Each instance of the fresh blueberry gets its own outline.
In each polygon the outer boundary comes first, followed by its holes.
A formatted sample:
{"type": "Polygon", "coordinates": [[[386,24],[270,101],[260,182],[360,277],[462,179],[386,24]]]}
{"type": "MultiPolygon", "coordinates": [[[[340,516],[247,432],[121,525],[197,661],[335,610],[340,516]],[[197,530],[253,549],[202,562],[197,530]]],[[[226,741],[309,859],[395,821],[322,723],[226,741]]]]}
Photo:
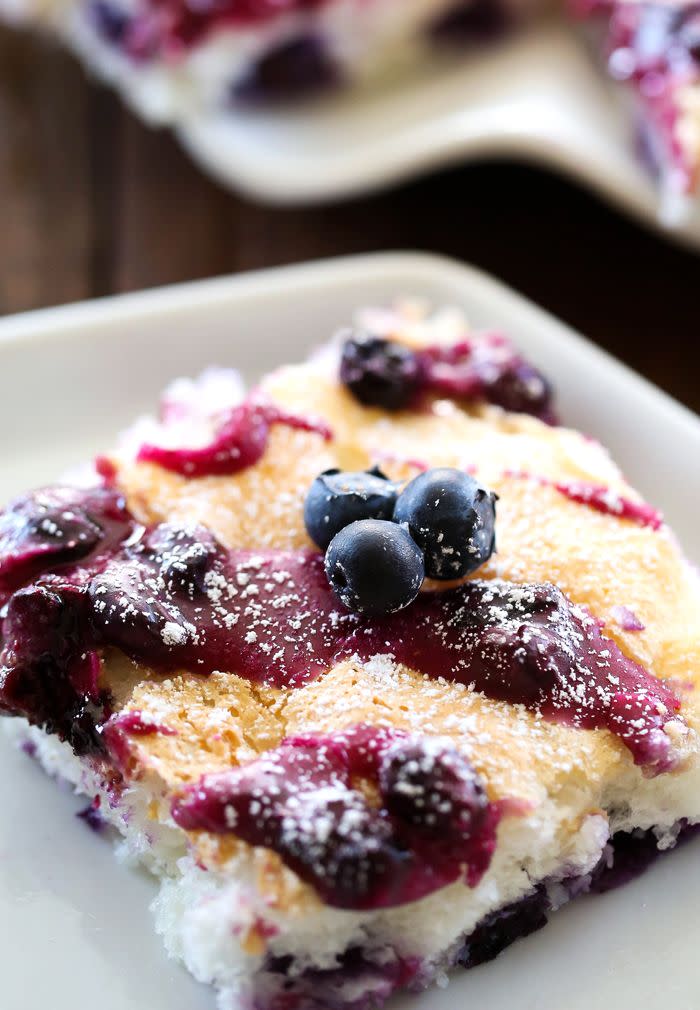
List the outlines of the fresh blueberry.
{"type": "Polygon", "coordinates": [[[391,519],[396,501],[397,492],[396,485],[387,478],[377,466],[370,471],[348,472],[332,469],[320,474],[313,483],[307,495],[304,508],[304,520],[309,537],[324,551],[338,532],[353,522],[363,519],[391,519]]]}
{"type": "Polygon", "coordinates": [[[340,367],[340,378],[357,400],[366,405],[382,407],[389,410],[397,410],[407,407],[413,399],[422,382],[422,372],[419,358],[414,352],[398,343],[386,339],[364,334],[353,335],[344,342],[340,367]]]}
{"type": "Polygon", "coordinates": [[[350,610],[371,614],[392,613],[410,604],[418,594],[424,578],[424,561],[420,550],[407,531],[387,520],[364,519],[355,522],[341,530],[330,543],[325,558],[325,571],[331,586],[343,604],[350,610]]]}
{"type": "Polygon", "coordinates": [[[463,577],[474,571],[488,560],[495,548],[495,495],[485,489],[473,478],[460,470],[449,468],[436,468],[423,473],[411,481],[397,498],[394,520],[405,528],[424,552],[426,575],[437,580],[449,580],[463,577]]]}

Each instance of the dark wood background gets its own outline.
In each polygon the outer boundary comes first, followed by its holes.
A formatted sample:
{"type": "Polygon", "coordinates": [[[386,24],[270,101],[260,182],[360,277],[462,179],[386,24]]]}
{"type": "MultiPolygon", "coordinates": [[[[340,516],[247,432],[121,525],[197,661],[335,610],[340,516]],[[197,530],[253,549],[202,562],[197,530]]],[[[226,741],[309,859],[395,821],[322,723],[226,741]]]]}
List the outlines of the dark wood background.
{"type": "Polygon", "coordinates": [[[168,133],[148,130],[134,119],[106,89],[88,84],[75,61],[47,42],[0,29],[0,314],[127,290],[337,254],[401,248],[436,251],[469,261],[495,274],[588,335],[695,409],[700,410],[700,257],[670,244],[619,216],[585,192],[545,172],[521,166],[490,163],[450,170],[381,195],[335,206],[310,209],[269,209],[229,194],[197,172],[168,133]]]}

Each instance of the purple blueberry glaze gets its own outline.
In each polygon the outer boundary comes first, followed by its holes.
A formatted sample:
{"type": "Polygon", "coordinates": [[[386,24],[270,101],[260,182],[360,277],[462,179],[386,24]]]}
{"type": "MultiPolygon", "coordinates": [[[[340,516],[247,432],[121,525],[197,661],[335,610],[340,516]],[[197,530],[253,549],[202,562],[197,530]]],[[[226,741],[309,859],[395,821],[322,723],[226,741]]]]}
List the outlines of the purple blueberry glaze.
{"type": "Polygon", "coordinates": [[[23,715],[69,742],[77,754],[102,749],[97,727],[109,715],[109,698],[99,686],[100,659],[89,640],[89,612],[84,588],[72,585],[55,576],[47,575],[38,583],[19,590],[10,599],[5,610],[0,635],[0,710],[15,715],[23,715]]]}
{"type": "Polygon", "coordinates": [[[109,726],[118,731],[128,735],[141,736],[158,734],[168,736],[174,736],[178,733],[167,725],[154,721],[139,710],[130,710],[113,717],[110,721],[109,726]]]}
{"type": "Polygon", "coordinates": [[[608,18],[607,38],[608,66],[612,78],[629,83],[643,106],[643,161],[651,161],[653,174],[657,175],[667,160],[670,164],[675,184],[680,190],[691,191],[697,177],[697,166],[688,145],[682,142],[677,128],[681,110],[678,100],[678,90],[688,84],[697,83],[700,78],[700,5],[696,2],[674,3],[650,2],[622,3],[609,0],[578,0],[574,5],[583,16],[602,14],[608,18]]]}
{"type": "Polygon", "coordinates": [[[192,47],[198,44],[212,31],[220,27],[244,28],[248,26],[263,25],[281,16],[297,13],[301,16],[322,6],[328,0],[219,0],[215,2],[194,4],[179,0],[147,0],[135,10],[127,3],[121,8],[109,0],[95,0],[90,11],[91,20],[104,40],[122,48],[133,60],[148,59],[158,54],[172,61],[180,59],[192,47]]]}
{"type": "Polygon", "coordinates": [[[126,37],[130,21],[129,15],[111,0],[91,0],[86,9],[88,16],[99,36],[105,41],[114,45],[121,45],[126,37]]]}
{"type": "Polygon", "coordinates": [[[458,0],[453,7],[449,9],[430,25],[429,34],[435,41],[460,45],[473,42],[480,43],[493,41],[507,34],[513,23],[513,17],[511,12],[502,0],[458,0]]]}
{"type": "Polygon", "coordinates": [[[98,834],[102,834],[108,825],[101,812],[101,801],[99,796],[96,796],[91,803],[77,813],[76,816],[82,820],[92,831],[98,834]]]}
{"type": "Polygon", "coordinates": [[[614,493],[607,486],[581,482],[553,482],[552,485],[558,492],[574,501],[588,506],[604,514],[615,515],[658,531],[663,524],[663,519],[659,511],[644,502],[632,500],[614,493]]]}
{"type": "MultiPolygon", "coordinates": [[[[377,1010],[399,989],[421,990],[426,984],[422,961],[418,957],[390,959],[373,957],[372,952],[354,947],[339,957],[338,967],[327,971],[309,970],[299,973],[293,971],[293,958],[269,956],[260,975],[253,1005],[255,1010],[377,1010]]],[[[523,898],[485,917],[465,939],[453,957],[452,964],[469,969],[494,959],[513,943],[543,928],[548,922],[552,907],[548,894],[548,885],[545,881],[523,898]]],[[[618,833],[610,840],[599,866],[593,873],[556,882],[558,892],[563,884],[571,899],[587,893],[598,894],[623,885],[645,871],[658,858],[664,856],[652,831],[629,834],[618,833]]],[[[682,828],[677,844],[697,836],[700,826],[682,828]]]]}
{"type": "Polygon", "coordinates": [[[618,606],[611,607],[611,615],[620,629],[629,632],[637,632],[645,630],[645,626],[640,620],[636,613],[626,606],[618,606]]]}
{"type": "Polygon", "coordinates": [[[293,101],[325,91],[339,84],[341,79],[339,68],[322,39],[312,35],[303,35],[278,45],[259,58],[233,86],[232,93],[235,101],[247,104],[293,101]]]}
{"type": "Polygon", "coordinates": [[[540,885],[529,895],[485,917],[464,942],[455,960],[456,964],[466,969],[472,968],[492,960],[515,941],[523,938],[543,928],[548,922],[547,915],[549,904],[545,888],[540,885]]]}
{"type": "Polygon", "coordinates": [[[418,958],[399,958],[389,961],[374,960],[360,948],[353,947],[339,955],[337,968],[330,970],[307,970],[300,974],[292,972],[293,960],[290,956],[268,958],[263,972],[258,975],[252,1010],[377,1010],[396,990],[415,987],[421,963],[418,958]]]}
{"type": "Polygon", "coordinates": [[[81,562],[92,567],[128,535],[134,523],[127,511],[123,496],[111,490],[95,488],[76,493],[74,488],[57,486],[38,490],[32,494],[14,500],[0,515],[0,608],[12,592],[31,581],[37,575],[69,566],[74,568],[81,562]]]}
{"type": "Polygon", "coordinates": [[[458,398],[484,400],[511,411],[531,414],[549,423],[557,423],[553,407],[553,393],[550,384],[537,369],[523,358],[502,334],[484,334],[478,341],[463,340],[451,346],[439,345],[424,348],[419,352],[427,389],[434,394],[458,398]]]}
{"type": "Polygon", "coordinates": [[[503,476],[533,481],[542,486],[554,488],[557,492],[573,501],[587,506],[601,513],[629,520],[642,526],[646,526],[656,531],[663,525],[663,516],[657,509],[645,502],[628,498],[613,491],[605,485],[582,481],[558,481],[521,471],[506,471],[503,476]]]}
{"type": "Polygon", "coordinates": [[[332,432],[324,422],[290,414],[269,403],[251,398],[233,408],[224,416],[212,441],[205,446],[194,448],[169,448],[157,445],[145,444],[139,449],[138,461],[154,463],[164,468],[191,478],[195,478],[213,475],[230,475],[255,464],[262,458],[266,449],[271,426],[280,424],[297,429],[317,433],[327,440],[332,439],[332,432]]]}
{"type": "MultiPolygon", "coordinates": [[[[618,832],[610,841],[602,858],[592,874],[588,891],[595,894],[606,893],[626,884],[640,876],[669,849],[659,850],[658,840],[653,831],[638,829],[628,833],[618,832]]],[[[681,821],[675,847],[684,844],[700,834],[700,824],[690,825],[681,821]]]]}
{"type": "Polygon", "coordinates": [[[154,735],[169,736],[178,736],[177,731],[144,715],[140,710],[131,710],[112,716],[100,729],[101,740],[119,771],[123,773],[128,771],[132,756],[132,747],[131,738],[154,735]]]}
{"type": "Polygon", "coordinates": [[[313,886],[325,904],[347,909],[380,909],[414,901],[461,878],[474,887],[486,871],[496,844],[496,828],[502,812],[501,805],[489,803],[477,774],[464,756],[447,743],[369,726],[359,726],[341,733],[291,738],[244,766],[204,777],[173,802],[173,819],[184,829],[234,834],[250,844],[272,849],[304,880],[313,886]],[[376,807],[352,783],[358,778],[370,781],[379,795],[376,807]]]}
{"type": "Polygon", "coordinates": [[[348,337],[344,345],[339,373],[340,379],[361,403],[381,406],[389,410],[422,408],[426,394],[492,403],[506,410],[530,414],[548,423],[556,423],[551,386],[540,372],[520,355],[506,338],[499,334],[484,334],[477,340],[463,339],[451,345],[438,344],[413,351],[398,342],[361,334],[348,337]]]}
{"type": "MultiPolygon", "coordinates": [[[[343,658],[391,653],[397,661],[425,674],[467,684],[493,698],[525,705],[550,719],[585,728],[607,728],[625,743],[636,762],[652,774],[668,770],[675,763],[671,741],[663,728],[681,705],[673,692],[601,635],[601,625],[552,586],[475,580],[442,593],[422,593],[408,609],[379,618],[341,612],[324,573],[322,554],[310,551],[225,551],[203,527],[180,529],[164,524],[144,530],[121,507],[116,528],[95,511],[94,492],[75,489],[73,502],[64,501],[67,514],[76,515],[87,501],[104,539],[92,546],[90,555],[72,563],[41,548],[34,531],[26,542],[31,560],[40,557],[57,570],[36,578],[36,563],[24,564],[14,536],[8,541],[15,572],[24,572],[31,581],[11,595],[2,616],[2,650],[0,654],[0,707],[54,730],[83,752],[101,740],[95,726],[108,717],[108,700],[99,686],[100,652],[112,646],[160,671],[187,669],[205,674],[228,669],[251,680],[286,688],[307,684],[343,658]]],[[[28,497],[19,512],[28,521],[33,501],[41,516],[44,497],[28,497]]],[[[106,515],[112,515],[115,497],[102,491],[106,515]]],[[[27,529],[39,529],[39,523],[27,521],[27,529]]]]}

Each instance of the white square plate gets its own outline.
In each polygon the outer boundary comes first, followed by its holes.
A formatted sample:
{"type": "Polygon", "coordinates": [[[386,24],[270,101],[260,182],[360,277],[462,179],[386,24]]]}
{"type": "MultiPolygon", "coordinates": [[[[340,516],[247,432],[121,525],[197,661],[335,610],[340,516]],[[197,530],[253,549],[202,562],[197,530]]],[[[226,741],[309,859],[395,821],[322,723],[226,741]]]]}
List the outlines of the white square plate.
{"type": "MultiPolygon", "coordinates": [[[[555,382],[564,419],[608,443],[633,482],[668,515],[693,560],[700,559],[697,504],[700,499],[700,420],[688,411],[536,307],[479,272],[447,260],[416,254],[388,254],[332,261],[160,290],[0,320],[0,499],[57,477],[64,468],[105,447],[138,412],[151,408],[161,387],[174,376],[195,373],[207,364],[237,365],[249,379],[275,364],[301,356],[349,319],[355,307],[409,294],[463,307],[475,325],[503,328],[555,382]]],[[[213,996],[168,960],[152,930],[147,905],[155,890],[145,875],[116,865],[110,845],[89,832],[72,814],[80,806],[3,740],[0,750],[0,1008],[12,1010],[213,1010],[213,996]]],[[[697,955],[700,896],[700,840],[661,860],[645,877],[609,895],[577,901],[558,914],[547,929],[519,943],[494,962],[467,973],[455,973],[449,989],[395,1000],[391,1010],[449,1010],[466,1005],[492,1010],[512,1010],[516,993],[518,1010],[589,1010],[592,1004],[635,1010],[652,1005],[699,1010],[700,962],[697,955]]]]}
{"type": "Polygon", "coordinates": [[[428,57],[423,65],[322,100],[274,110],[258,109],[196,119],[178,128],[181,141],[200,165],[227,186],[243,190],[261,200],[276,203],[309,203],[363,194],[445,165],[491,157],[502,157],[544,165],[575,179],[651,227],[662,228],[670,237],[700,247],[700,201],[660,206],[658,191],[635,155],[632,116],[621,100],[623,91],[609,82],[572,25],[545,23],[457,61],[428,57]]]}

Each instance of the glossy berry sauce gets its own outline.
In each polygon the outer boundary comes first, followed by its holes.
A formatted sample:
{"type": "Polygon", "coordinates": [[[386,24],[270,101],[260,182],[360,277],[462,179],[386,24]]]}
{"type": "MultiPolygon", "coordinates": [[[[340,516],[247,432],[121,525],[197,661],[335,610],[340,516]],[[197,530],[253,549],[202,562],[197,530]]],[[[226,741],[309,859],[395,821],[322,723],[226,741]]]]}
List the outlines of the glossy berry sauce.
{"type": "Polygon", "coordinates": [[[503,0],[458,0],[455,4],[433,22],[430,27],[430,35],[436,41],[461,45],[468,43],[484,43],[493,41],[502,37],[515,25],[512,11],[503,0]]]}
{"type": "Polygon", "coordinates": [[[396,341],[363,333],[351,334],[344,342],[339,369],[340,380],[360,402],[389,410],[406,409],[423,409],[426,395],[489,402],[509,411],[531,414],[548,423],[556,423],[551,386],[540,372],[520,355],[506,337],[496,333],[484,333],[477,340],[463,339],[451,344],[435,344],[412,350],[396,341]]]}
{"type": "MultiPolygon", "coordinates": [[[[601,625],[551,585],[520,585],[498,581],[472,581],[442,593],[422,593],[411,606],[390,616],[366,618],[343,609],[327,583],[321,554],[310,551],[225,551],[204,527],[177,528],[164,524],[145,529],[126,517],[122,502],[111,492],[41,491],[14,504],[3,520],[0,542],[0,573],[10,558],[10,571],[27,573],[27,584],[10,596],[3,614],[0,665],[0,707],[51,728],[84,752],[101,743],[99,728],[109,713],[99,685],[100,651],[112,646],[156,670],[233,671],[252,681],[289,689],[308,683],[344,657],[385,654],[426,675],[471,685],[491,698],[525,705],[552,720],[588,728],[607,728],[627,745],[635,761],[652,774],[668,770],[675,762],[670,738],[663,729],[680,705],[673,692],[601,635],[601,625]],[[102,532],[87,555],[72,556],[38,551],[46,500],[61,500],[64,510],[52,513],[54,524],[72,531],[76,516],[86,516],[102,532]],[[36,556],[45,557],[45,574],[36,573],[36,556]],[[17,529],[16,516],[21,516],[26,540],[17,529]],[[104,503],[104,514],[97,512],[96,500],[104,503]]],[[[44,531],[49,545],[57,539],[54,529],[44,531]]]]}
{"type": "Polygon", "coordinates": [[[249,66],[245,73],[232,84],[232,97],[236,102],[251,105],[274,102],[281,103],[291,102],[326,91],[341,83],[342,73],[327,45],[321,37],[308,33],[297,36],[274,47],[249,66]]]}
{"type": "Polygon", "coordinates": [[[129,736],[161,735],[170,736],[177,735],[176,731],[164,724],[158,722],[147,716],[139,710],[130,710],[111,718],[109,724],[114,729],[129,736]]]}
{"type": "Polygon", "coordinates": [[[533,481],[540,485],[551,487],[562,495],[579,504],[585,505],[601,513],[629,520],[643,526],[649,527],[654,530],[659,530],[663,524],[663,517],[660,512],[646,502],[634,500],[618,494],[605,485],[582,481],[557,481],[520,471],[507,471],[504,476],[533,481]]]}
{"type": "Polygon", "coordinates": [[[139,710],[130,710],[112,716],[106,723],[99,728],[100,740],[104,745],[120,772],[128,771],[132,757],[131,738],[158,735],[171,737],[177,735],[177,731],[165,724],[160,723],[145,715],[139,710]]]}
{"type": "Polygon", "coordinates": [[[451,345],[436,345],[423,348],[418,352],[423,371],[425,387],[434,394],[457,398],[484,400],[510,411],[528,413],[550,423],[557,423],[552,401],[552,388],[542,374],[519,354],[507,338],[497,333],[482,335],[478,341],[463,340],[451,345]]]}
{"type": "Polygon", "coordinates": [[[149,0],[131,17],[124,6],[109,0],[93,0],[88,9],[94,27],[106,41],[120,45],[133,59],[140,60],[163,54],[173,59],[201,41],[214,29],[228,27],[243,29],[263,26],[275,19],[287,15],[310,13],[324,6],[327,0],[206,0],[197,4],[187,3],[182,0],[149,0]]]}
{"type": "Polygon", "coordinates": [[[62,566],[98,568],[130,534],[133,528],[133,520],[126,508],[123,496],[109,489],[95,488],[80,492],[72,488],[50,487],[14,501],[0,515],[0,608],[14,590],[18,589],[43,572],[62,566]]]}
{"type": "Polygon", "coordinates": [[[611,608],[611,616],[619,628],[627,632],[640,632],[645,630],[645,626],[634,611],[623,605],[619,605],[611,608]]]}
{"type": "MultiPolygon", "coordinates": [[[[252,1010],[347,1010],[346,992],[352,994],[352,1010],[371,1010],[382,1005],[398,988],[425,988],[425,965],[421,958],[374,956],[372,951],[355,946],[341,954],[332,968],[324,970],[312,969],[294,972],[294,957],[268,955],[257,978],[252,1010]]],[[[652,831],[635,831],[632,835],[618,833],[611,838],[599,865],[593,872],[554,881],[556,898],[553,904],[546,882],[539,884],[523,897],[485,916],[452,952],[452,964],[468,969],[493,960],[514,942],[535,932],[547,925],[551,913],[565,897],[569,900],[586,893],[599,894],[621,886],[643,873],[658,858],[664,858],[666,851],[658,850],[658,840],[652,831]]],[[[677,844],[682,844],[698,835],[699,826],[689,828],[680,824],[677,844]]]]}
{"type": "Polygon", "coordinates": [[[120,494],[106,489],[79,490],[54,486],[15,501],[0,516],[0,709],[27,716],[69,741],[78,753],[97,747],[96,727],[108,714],[108,698],[99,685],[100,659],[85,631],[89,616],[86,593],[87,584],[123,546],[136,527],[120,494]],[[65,575],[42,575],[59,568],[65,575]]]}
{"type": "Polygon", "coordinates": [[[211,442],[203,446],[194,448],[172,448],[149,444],[142,445],[137,456],[138,461],[154,463],[164,468],[191,478],[215,475],[231,475],[257,463],[265,453],[269,437],[270,429],[273,425],[284,425],[292,428],[316,433],[326,440],[332,439],[332,431],[324,422],[285,412],[272,404],[251,398],[230,410],[222,420],[211,442]]]}
{"type": "Polygon", "coordinates": [[[301,878],[313,885],[325,903],[346,909],[375,909],[408,903],[461,878],[474,887],[487,869],[495,846],[497,824],[502,812],[499,804],[490,804],[471,764],[452,746],[440,740],[412,737],[399,731],[359,725],[350,730],[327,735],[294,737],[242,767],[206,776],[186,790],[173,804],[173,817],[182,828],[220,833],[232,832],[250,844],[274,849],[301,878]],[[376,798],[372,803],[354,784],[358,778],[371,785],[376,798]]]}
{"type": "MultiPolygon", "coordinates": [[[[689,189],[693,184],[694,168],[677,134],[679,111],[677,100],[678,88],[700,80],[700,5],[696,2],[674,3],[627,3],[608,0],[579,0],[574,4],[584,16],[603,14],[609,18],[607,41],[608,64],[611,75],[618,80],[628,82],[634,87],[656,129],[663,137],[673,163],[673,169],[681,186],[689,189]]],[[[656,160],[653,142],[650,151],[652,160],[656,160]]]]}

